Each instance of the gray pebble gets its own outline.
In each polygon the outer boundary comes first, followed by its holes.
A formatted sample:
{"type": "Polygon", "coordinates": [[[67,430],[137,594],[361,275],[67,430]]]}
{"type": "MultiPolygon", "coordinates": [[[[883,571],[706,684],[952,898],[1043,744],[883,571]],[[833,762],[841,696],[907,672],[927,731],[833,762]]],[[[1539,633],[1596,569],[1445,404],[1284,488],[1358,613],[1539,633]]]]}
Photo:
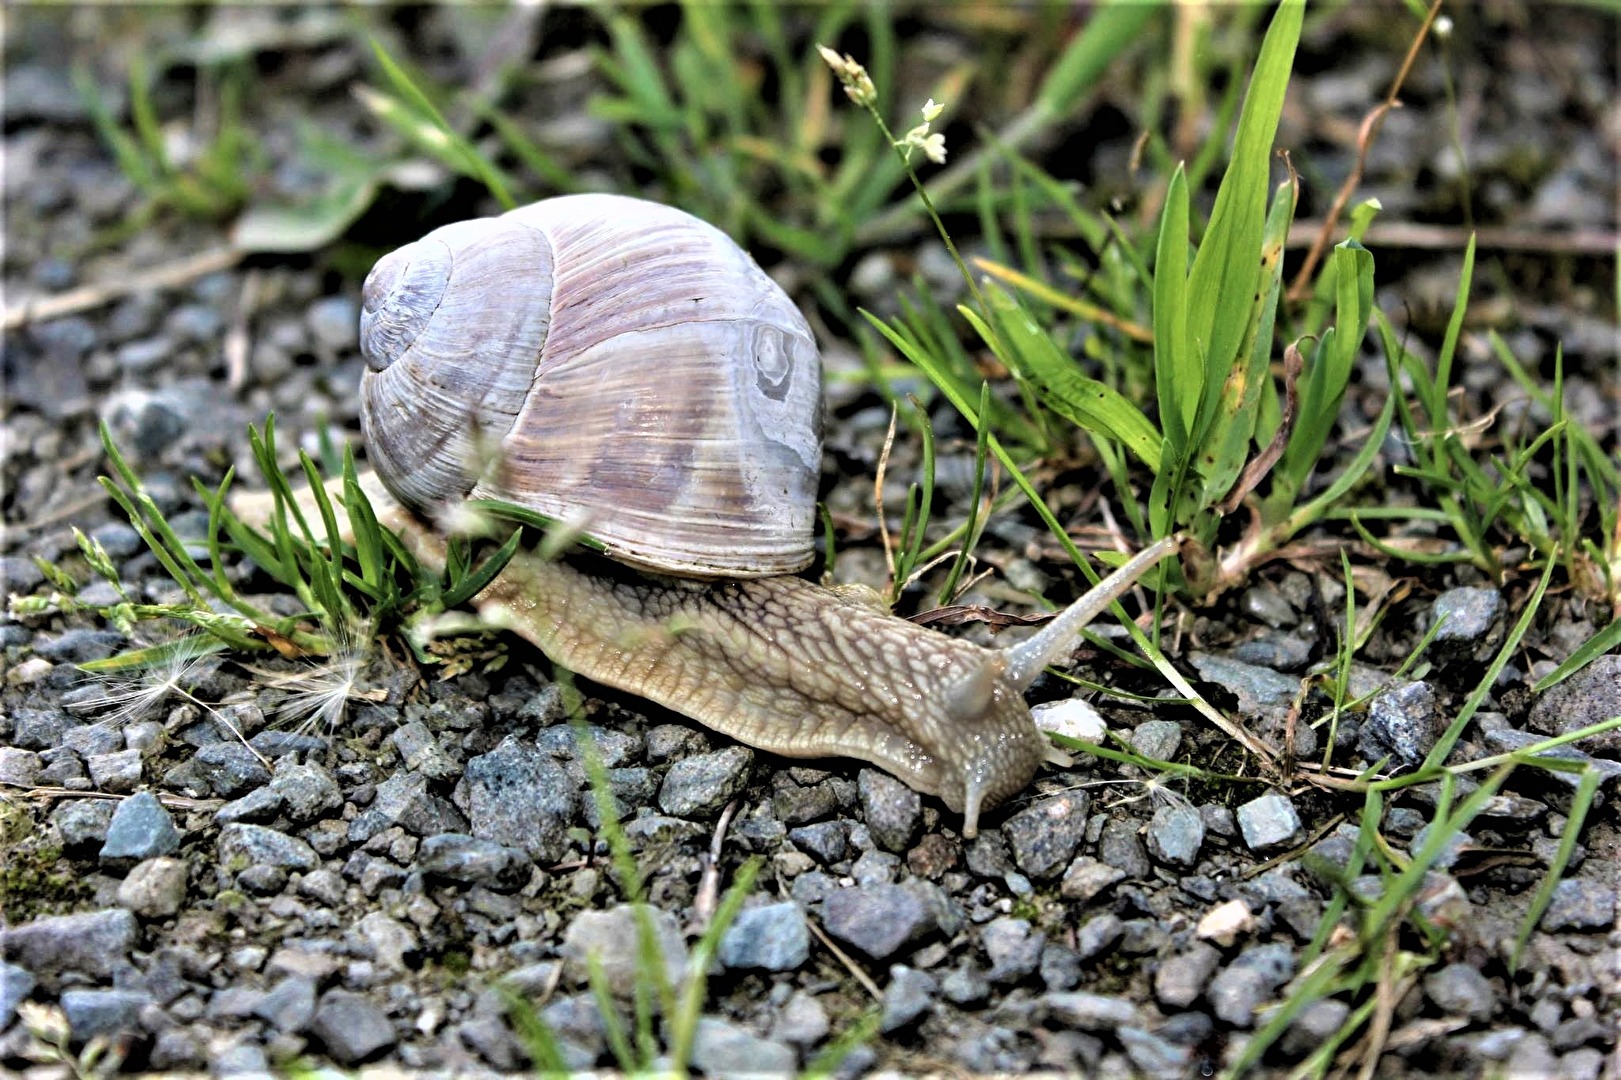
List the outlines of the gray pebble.
{"type": "Polygon", "coordinates": [[[1141,724],[1132,732],[1131,741],[1133,749],[1144,757],[1161,761],[1173,760],[1182,740],[1182,728],[1178,722],[1165,720],[1150,720],[1141,724]]]}
{"type": "Polygon", "coordinates": [[[153,793],[142,792],[120,801],[112,816],[100,855],[103,861],[139,861],[171,853],[179,846],[182,836],[169,813],[153,793]]]}
{"type": "Polygon", "coordinates": [[[509,734],[494,750],[469,760],[454,793],[455,803],[467,814],[469,829],[441,828],[435,832],[466,831],[479,838],[525,851],[536,861],[546,863],[558,861],[568,848],[568,833],[577,809],[576,789],[564,769],[549,756],[509,734]]]}
{"type": "Polygon", "coordinates": [[[1238,824],[1246,844],[1257,854],[1297,842],[1302,833],[1301,823],[1291,799],[1283,795],[1274,793],[1262,796],[1239,807],[1237,813],[1238,824]]]}
{"type": "Polygon", "coordinates": [[[1299,681],[1270,669],[1211,654],[1195,652],[1189,655],[1189,659],[1202,680],[1219,685],[1235,698],[1239,712],[1252,715],[1281,715],[1286,713],[1299,689],[1299,681]]]}
{"type": "Polygon", "coordinates": [[[692,1062],[706,1077],[787,1076],[795,1073],[798,1057],[792,1048],[755,1035],[744,1028],[730,1022],[712,1017],[699,1018],[692,1045],[692,1062]]]}
{"type": "Polygon", "coordinates": [[[1220,963],[1221,955],[1217,949],[1203,941],[1195,941],[1183,951],[1167,958],[1161,963],[1154,977],[1154,993],[1157,1000],[1167,1008],[1180,1009],[1188,1007],[1201,996],[1220,963]]]}
{"type": "Polygon", "coordinates": [[[900,867],[900,858],[889,853],[873,849],[865,852],[852,865],[850,875],[858,885],[872,885],[887,884],[896,880],[900,867]]]}
{"type": "Polygon", "coordinates": [[[115,631],[74,628],[52,638],[36,638],[34,649],[35,654],[54,663],[80,664],[109,657],[116,653],[124,646],[126,639],[124,635],[115,631]]]}
{"type": "Polygon", "coordinates": [[[801,850],[811,855],[824,865],[830,865],[844,859],[848,848],[845,828],[842,822],[827,821],[798,827],[789,831],[788,838],[801,850]]]}
{"type": "Polygon", "coordinates": [[[831,936],[858,949],[872,959],[885,960],[906,945],[936,929],[938,922],[936,914],[914,891],[898,885],[880,884],[840,889],[827,896],[823,903],[823,927],[831,936]]]}
{"type": "Polygon", "coordinates": [[[74,1039],[85,1040],[98,1035],[109,1036],[120,1032],[135,1033],[140,1030],[139,1017],[141,1010],[152,1002],[151,996],[142,991],[115,989],[69,989],[62,992],[60,1002],[74,1039]]]}
{"type": "Polygon", "coordinates": [[[1435,690],[1427,683],[1420,681],[1379,693],[1369,706],[1367,717],[1360,730],[1358,752],[1370,763],[1389,756],[1392,765],[1410,769],[1422,764],[1437,738],[1437,715],[1435,690]]]}
{"type": "Polygon", "coordinates": [[[1282,1044],[1285,1052],[1295,1055],[1304,1055],[1320,1047],[1340,1029],[1350,1011],[1350,1004],[1334,998],[1322,998],[1307,1005],[1296,1014],[1283,1037],[1282,1044]]]}
{"type": "Polygon", "coordinates": [[[138,925],[134,915],[120,907],[94,912],[44,917],[8,930],[0,939],[0,952],[5,959],[14,961],[38,976],[75,972],[108,979],[124,964],[137,939],[138,925]]]}
{"type": "Polygon", "coordinates": [[[1297,617],[1293,608],[1278,588],[1267,582],[1261,582],[1245,590],[1239,598],[1239,609],[1246,617],[1262,622],[1275,629],[1293,625],[1297,617]]]}
{"type": "Polygon", "coordinates": [[[8,593],[23,595],[30,594],[44,582],[44,575],[31,559],[20,556],[0,556],[0,586],[8,593]]]}
{"type": "Polygon", "coordinates": [[[233,741],[215,743],[199,748],[191,758],[168,772],[164,778],[164,786],[178,788],[194,796],[212,794],[231,799],[269,783],[272,774],[248,747],[233,741]]]}
{"type": "Polygon", "coordinates": [[[1476,587],[1457,587],[1443,592],[1433,601],[1431,613],[1432,625],[1437,622],[1442,623],[1433,640],[1437,646],[1491,644],[1488,635],[1502,619],[1506,606],[1500,593],[1496,589],[1476,587]]]}
{"type": "MultiPolygon", "coordinates": [[[[640,964],[638,919],[635,907],[630,904],[619,904],[607,910],[585,910],[576,915],[565,931],[559,951],[565,961],[565,970],[575,983],[587,981],[587,956],[601,964],[602,973],[611,991],[619,997],[628,998],[636,985],[640,964]]],[[[672,986],[679,982],[687,962],[687,949],[675,917],[667,911],[644,907],[652,922],[657,950],[664,960],[666,977],[672,986]]]]}
{"type": "Polygon", "coordinates": [[[887,1035],[910,1025],[931,1008],[939,991],[939,983],[930,974],[902,965],[892,965],[889,970],[890,980],[884,992],[880,1031],[887,1035]]]}
{"type": "Polygon", "coordinates": [[[280,767],[269,785],[281,797],[288,817],[296,823],[305,824],[337,811],[343,806],[344,799],[336,781],[323,767],[311,764],[294,764],[280,767]]]}
{"type": "Polygon", "coordinates": [[[310,1031],[324,1046],[328,1054],[341,1065],[352,1066],[395,1044],[397,1036],[387,1015],[363,995],[342,989],[332,989],[321,997],[310,1031]]]}
{"type": "MultiPolygon", "coordinates": [[[[1579,762],[1599,773],[1601,785],[1613,787],[1621,780],[1621,763],[1606,757],[1593,757],[1568,744],[1540,752],[1548,756],[1579,762]]],[[[1521,749],[1546,740],[1544,736],[1511,729],[1487,731],[1484,736],[1485,744],[1494,751],[1509,751],[1521,749]]],[[[1541,773],[1547,780],[1574,788],[1579,781],[1577,773],[1560,770],[1541,773]]]]}
{"type": "Polygon", "coordinates": [[[529,880],[531,863],[529,857],[522,851],[463,833],[447,833],[424,838],[416,855],[416,867],[424,873],[470,884],[476,884],[503,891],[522,887],[529,880]]]}
{"type": "Polygon", "coordinates": [[[718,951],[721,963],[731,969],[760,969],[777,972],[797,970],[809,959],[810,936],[804,912],[796,902],[785,901],[743,909],[722,937],[718,951]]]}
{"type": "Polygon", "coordinates": [[[1136,1006],[1126,998],[1078,991],[1043,994],[1040,1001],[1044,1004],[1051,1019],[1066,1026],[1086,1031],[1104,1031],[1140,1023],[1141,1017],[1136,1006]]]}
{"type": "Polygon", "coordinates": [[[1126,871],[1118,867],[1088,856],[1080,856],[1070,865],[1060,885],[1060,895],[1065,899],[1085,901],[1090,900],[1127,877],[1126,871]]]}
{"type": "Polygon", "coordinates": [[[276,984],[254,1007],[252,1013],[278,1031],[291,1034],[301,1032],[311,1025],[316,1013],[317,984],[314,980],[303,976],[289,975],[276,984]]]}
{"type": "Polygon", "coordinates": [[[1036,880],[1047,880],[1057,877],[1070,863],[1085,834],[1089,801],[1086,792],[1072,791],[1040,800],[1009,818],[1000,829],[1008,841],[1015,862],[1023,873],[1036,880]]]}
{"type": "Polygon", "coordinates": [[[1425,994],[1434,1005],[1444,1013],[1461,1016],[1477,1022],[1489,1019],[1497,1006],[1497,995],[1490,981],[1477,968],[1465,963],[1453,963],[1427,974],[1424,979],[1425,994]]]}
{"type": "Polygon", "coordinates": [[[182,860],[158,856],[139,863],[133,867],[118,887],[117,898],[120,905],[145,918],[154,919],[175,915],[184,903],[187,887],[187,865],[182,860]]]}
{"type": "MultiPolygon", "coordinates": [[[[1454,831],[1448,835],[1442,843],[1433,865],[1441,869],[1447,869],[1456,864],[1463,851],[1473,844],[1473,837],[1468,832],[1454,831]]],[[[1413,838],[1409,845],[1410,851],[1416,852],[1426,845],[1436,825],[1432,822],[1425,825],[1413,838]]]]}
{"type": "Polygon", "coordinates": [[[82,851],[88,848],[98,848],[105,842],[116,807],[111,801],[99,799],[63,800],[52,813],[50,819],[62,839],[64,847],[70,851],[82,851]]]}
{"type": "Polygon", "coordinates": [[[152,371],[163,365],[176,351],[176,344],[166,334],[128,342],[117,349],[115,356],[119,367],[128,373],[140,374],[152,371]]]}
{"type": "Polygon", "coordinates": [[[1032,932],[1031,924],[1023,918],[1001,917],[990,922],[982,929],[982,944],[992,964],[988,978],[995,983],[1016,983],[1034,972],[1039,964],[1046,939],[1045,933],[1032,932]]]}
{"type": "MultiPolygon", "coordinates": [[[[1607,654],[1595,659],[1584,668],[1561,683],[1544,692],[1532,707],[1527,722],[1532,729],[1550,735],[1562,734],[1604,721],[1621,714],[1621,655],[1607,654]]],[[[1621,729],[1613,729],[1605,733],[1587,738],[1576,744],[1583,750],[1612,758],[1621,755],[1621,729]]]]}
{"type": "MultiPolygon", "coordinates": [[[[991,994],[990,983],[983,972],[970,962],[965,960],[941,981],[941,993],[948,1001],[958,1005],[973,1005],[985,1001],[991,994]]],[[[1046,971],[1045,954],[1055,947],[1050,945],[1044,952],[1042,971],[1046,971]]]]}
{"type": "Polygon", "coordinates": [[[3,745],[0,749],[0,783],[8,784],[23,788],[33,787],[37,782],[43,763],[36,752],[3,745]]]}
{"type": "Polygon", "coordinates": [[[673,816],[686,818],[715,816],[747,785],[754,752],[745,747],[733,746],[719,751],[683,759],[670,767],[659,790],[658,803],[661,810],[673,816]]]}
{"type": "Polygon", "coordinates": [[[1299,630],[1284,631],[1264,631],[1253,638],[1237,644],[1232,651],[1233,659],[1248,664],[1281,672],[1298,672],[1310,662],[1315,634],[1309,636],[1299,630]]]}
{"type": "Polygon", "coordinates": [[[1566,878],[1555,886],[1550,903],[1540,922],[1542,930],[1553,932],[1569,930],[1599,932],[1609,930],[1614,923],[1617,901],[1616,889],[1582,878],[1566,878]]]}
{"type": "Polygon", "coordinates": [[[778,771],[772,778],[772,805],[775,816],[785,824],[794,825],[817,821],[835,814],[839,808],[838,794],[830,783],[824,782],[802,785],[785,771],[778,771]]]}
{"type": "Polygon", "coordinates": [[[775,1041],[806,1047],[819,1043],[830,1032],[830,1023],[825,1009],[815,995],[799,989],[788,999],[772,1028],[771,1037],[775,1041]]]}
{"type": "Polygon", "coordinates": [[[920,829],[922,812],[920,795],[892,776],[874,769],[862,769],[858,777],[858,790],[863,810],[863,819],[875,843],[889,852],[903,853],[912,845],[920,829]]]}
{"type": "Polygon", "coordinates": [[[22,967],[0,961],[0,1031],[5,1031],[10,1025],[19,1004],[27,999],[37,983],[34,975],[22,967]]]}
{"type": "Polygon", "coordinates": [[[1188,805],[1164,805],[1157,809],[1148,826],[1147,849],[1156,861],[1183,869],[1189,869],[1197,863],[1199,852],[1204,840],[1204,823],[1198,811],[1188,805]]]}
{"type": "Polygon", "coordinates": [[[243,823],[233,823],[222,826],[216,845],[216,855],[219,863],[227,872],[240,873],[251,868],[264,867],[282,870],[314,870],[320,861],[313,850],[305,841],[268,827],[243,823]]]}
{"type": "Polygon", "coordinates": [[[307,322],[310,333],[317,344],[331,350],[349,349],[357,347],[358,337],[359,309],[354,298],[346,295],[336,295],[322,298],[310,304],[307,310],[307,322]]]}
{"type": "Polygon", "coordinates": [[[1125,931],[1124,921],[1112,912],[1105,912],[1091,918],[1084,923],[1077,934],[1076,949],[1079,961],[1090,960],[1108,951],[1121,941],[1125,931]]]}
{"type": "Polygon", "coordinates": [[[1135,879],[1145,879],[1151,874],[1151,864],[1146,850],[1138,834],[1138,823],[1129,819],[1111,818],[1106,824],[1099,840],[1098,857],[1104,863],[1119,870],[1127,877],[1135,879]]]}
{"type": "Polygon", "coordinates": [[[120,750],[123,746],[122,737],[114,727],[108,724],[89,724],[67,728],[62,735],[62,745],[83,757],[106,754],[120,750]]]}
{"type": "Polygon", "coordinates": [[[243,796],[223,805],[215,812],[214,819],[218,824],[228,824],[234,822],[244,822],[263,823],[271,821],[280,814],[283,804],[282,796],[268,785],[254,790],[243,796]]]}
{"type": "Polygon", "coordinates": [[[398,826],[415,835],[424,836],[450,832],[468,832],[468,821],[454,806],[428,791],[428,779],[419,773],[394,774],[378,786],[373,800],[350,824],[347,835],[351,843],[362,843],[391,827],[398,826]]]}
{"type": "Polygon", "coordinates": [[[1146,1077],[1179,1077],[1188,1075],[1194,1059],[1195,1047],[1167,1038],[1164,1034],[1133,1026],[1121,1026],[1115,1033],[1139,1074],[1146,1077]]]}
{"type": "Polygon", "coordinates": [[[456,776],[461,767],[443,751],[436,736],[419,720],[413,720],[395,730],[389,738],[408,770],[420,773],[433,780],[446,780],[456,776]]]}
{"type": "Polygon", "coordinates": [[[1287,945],[1275,943],[1255,946],[1245,950],[1209,983],[1207,995],[1216,1016],[1230,1025],[1241,1028],[1251,1026],[1256,1011],[1293,975],[1295,964],[1293,953],[1287,945]]]}

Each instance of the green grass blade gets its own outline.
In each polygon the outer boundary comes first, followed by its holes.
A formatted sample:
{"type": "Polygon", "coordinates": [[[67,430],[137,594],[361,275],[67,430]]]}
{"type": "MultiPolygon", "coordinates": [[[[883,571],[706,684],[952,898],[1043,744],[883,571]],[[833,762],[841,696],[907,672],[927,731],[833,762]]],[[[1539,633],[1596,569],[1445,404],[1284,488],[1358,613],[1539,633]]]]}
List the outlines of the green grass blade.
{"type": "Polygon", "coordinates": [[[1597,793],[1601,777],[1598,771],[1589,763],[1581,773],[1557,850],[1535,892],[1516,938],[1515,947],[1509,961],[1509,972],[1516,972],[1529,938],[1551,902],[1554,891],[1564,874],[1579,838],[1583,824],[1597,793]]]}
{"type": "Polygon", "coordinates": [[[1583,668],[1594,659],[1621,646],[1621,618],[1617,618],[1582,644],[1561,664],[1534,684],[1532,688],[1534,692],[1540,693],[1556,685],[1583,668]]]}
{"type": "Polygon", "coordinates": [[[1179,165],[1170,182],[1161,218],[1153,281],[1153,317],[1155,373],[1160,419],[1169,454],[1180,462],[1203,389],[1203,365],[1187,345],[1187,296],[1189,200],[1184,169],[1179,165]]]}

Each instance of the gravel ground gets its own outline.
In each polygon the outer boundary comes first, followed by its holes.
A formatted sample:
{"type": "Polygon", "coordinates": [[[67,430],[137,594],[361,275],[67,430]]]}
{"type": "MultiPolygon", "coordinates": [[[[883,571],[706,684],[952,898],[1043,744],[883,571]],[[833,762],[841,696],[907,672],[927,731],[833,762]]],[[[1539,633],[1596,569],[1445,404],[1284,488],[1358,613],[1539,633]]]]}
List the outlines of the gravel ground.
{"type": "MultiPolygon", "coordinates": [[[[611,1062],[584,970],[593,954],[615,986],[633,978],[633,922],[612,877],[564,700],[541,656],[514,642],[500,670],[442,680],[385,651],[357,658],[355,692],[336,728],[296,722],[298,662],[206,658],[116,725],[97,712],[114,687],[75,666],[150,642],[79,615],[0,619],[6,685],[0,695],[0,1069],[31,1067],[21,1002],[59,1005],[76,1041],[116,1034],[129,1069],[253,1072],[294,1061],[475,1073],[524,1067],[496,980],[539,1002],[572,1067],[611,1062]]],[[[882,1033],[847,1057],[844,1075],[877,1070],[1192,1076],[1232,1061],[1295,976],[1353,840],[1358,803],[1318,786],[1170,784],[1104,761],[1048,773],[968,843],[939,803],[850,761],[802,765],[748,750],[628,696],[584,686],[588,723],[643,871],[672,973],[704,921],[710,848],[720,833],[722,882],[751,854],[765,859],[757,889],[722,942],[693,1059],[704,1074],[793,1073],[870,1008],[882,1033]]],[[[69,526],[101,542],[132,597],[173,600],[175,586],[102,494],[96,421],[106,420],[183,536],[207,527],[188,478],[254,473],[243,430],[273,409],[289,443],[316,450],[319,423],[356,435],[358,280],[333,260],[256,259],[6,333],[0,580],[17,597],[49,590],[35,555],[86,576],[69,526]]],[[[1612,734],[1572,750],[1604,777],[1569,871],[1515,971],[1508,964],[1520,920],[1568,821],[1571,785],[1521,769],[1424,886],[1422,914],[1450,932],[1439,961],[1403,990],[1379,1073],[1593,1077],[1617,1074],[1621,744],[1612,734]]],[[[1592,13],[1495,4],[1459,19],[1448,86],[1438,65],[1419,65],[1369,164],[1368,185],[1394,222],[1457,223],[1461,176],[1445,100],[1459,98],[1478,222],[1527,237],[1614,229],[1621,111],[1615,91],[1615,24],[1592,13]]],[[[8,19],[4,121],[6,306],[136,275],[222,245],[220,228],[165,215],[123,236],[142,199],[97,138],[57,56],[107,30],[90,12],[23,9],[8,19]]],[[[1404,590],[1359,658],[1354,692],[1380,691],[1366,712],[1338,729],[1342,762],[1419,761],[1472,690],[1535,580],[1373,563],[1363,587],[1404,590]],[[1414,679],[1393,674],[1441,612],[1448,622],[1414,679]]],[[[1336,558],[1265,567],[1249,587],[1191,615],[1176,660],[1204,692],[1269,738],[1325,709],[1302,679],[1334,650],[1343,599],[1336,558]]],[[[1561,340],[1577,419],[1614,439],[1618,403],[1613,261],[1505,242],[1471,312],[1547,373],[1561,340]]],[[[1621,713],[1621,657],[1607,656],[1540,698],[1528,688],[1605,619],[1564,593],[1549,602],[1453,752],[1468,761],[1621,713]]],[[[1314,23],[1279,142],[1299,148],[1310,218],[1351,164],[1346,139],[1401,59],[1374,17],[1314,23]]],[[[265,89],[252,114],[277,192],[301,183],[288,117],[298,112],[370,149],[380,140],[341,89],[365,69],[362,49],[338,36],[259,58],[265,89]]],[[[882,556],[862,529],[888,408],[847,382],[832,389],[826,497],[842,526],[840,577],[882,582],[882,556]]],[[[1238,771],[1242,755],[1156,681],[1083,649],[1076,673],[1149,699],[1096,701],[1103,722],[1147,756],[1238,771]]],[[[1379,242],[1381,304],[1422,351],[1438,342],[1460,257],[1379,242]]],[[[985,556],[1003,581],[969,597],[1004,609],[1073,585],[1030,521],[1013,514],[994,523],[985,556]]],[[[838,273],[856,300],[883,309],[912,268],[949,289],[935,244],[857,252],[838,273]]],[[[1127,182],[1129,77],[1101,94],[1083,171],[1102,188],[1127,182]]],[[[1535,414],[1472,333],[1463,352],[1464,413],[1535,414]]],[[[1296,1063],[1339,1027],[1348,1006],[1330,998],[1299,1014],[1267,1063],[1296,1063]]],[[[1422,844],[1438,793],[1419,787],[1386,807],[1383,831],[1398,856],[1422,844]]],[[[973,447],[941,412],[943,521],[961,517],[973,447]]],[[[595,76],[548,38],[541,96],[577,103],[595,76]]],[[[460,72],[445,14],[423,14],[409,39],[447,84],[460,72]]],[[[603,125],[557,122],[557,137],[589,175],[615,152],[603,125]]],[[[1096,473],[1079,466],[1042,477],[1066,511],[1095,521],[1096,473]]],[[[1346,431],[1367,423],[1386,393],[1383,361],[1370,355],[1346,405],[1346,431]]],[[[918,36],[934,63],[972,48],[946,25],[918,36]]],[[[158,37],[186,29],[155,13],[141,31],[158,37]]],[[[1047,677],[1033,698],[1061,702],[1071,691],[1047,677]]],[[[268,584],[245,567],[233,573],[250,594],[268,584]]],[[[898,447],[892,475],[911,476],[910,448],[898,447]]],[[[1299,723],[1296,751],[1328,734],[1299,723]]]]}

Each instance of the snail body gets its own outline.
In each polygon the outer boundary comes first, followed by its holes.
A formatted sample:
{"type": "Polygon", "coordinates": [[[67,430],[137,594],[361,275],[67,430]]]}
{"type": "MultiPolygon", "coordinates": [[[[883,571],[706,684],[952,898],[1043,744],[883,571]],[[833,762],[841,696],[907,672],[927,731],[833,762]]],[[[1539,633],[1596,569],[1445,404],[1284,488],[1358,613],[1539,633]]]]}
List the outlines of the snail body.
{"type": "Polygon", "coordinates": [[[756,748],[791,757],[851,757],[874,763],[964,815],[964,836],[974,836],[980,811],[1022,791],[1051,752],[1021,694],[1047,664],[1068,653],[1079,630],[1177,545],[1168,539],[1145,550],[1032,637],[1007,650],[987,649],[891,616],[879,606],[789,575],[810,562],[821,430],[820,365],[809,329],[783,292],[724,234],[674,209],[619,196],[570,196],[442,229],[380,260],[364,287],[362,423],[377,476],[401,505],[379,518],[400,528],[426,562],[442,561],[443,547],[424,520],[466,496],[500,498],[585,527],[624,567],[591,555],[552,560],[521,551],[473,602],[485,619],[528,638],[555,662],[603,684],[634,692],[756,748]]]}

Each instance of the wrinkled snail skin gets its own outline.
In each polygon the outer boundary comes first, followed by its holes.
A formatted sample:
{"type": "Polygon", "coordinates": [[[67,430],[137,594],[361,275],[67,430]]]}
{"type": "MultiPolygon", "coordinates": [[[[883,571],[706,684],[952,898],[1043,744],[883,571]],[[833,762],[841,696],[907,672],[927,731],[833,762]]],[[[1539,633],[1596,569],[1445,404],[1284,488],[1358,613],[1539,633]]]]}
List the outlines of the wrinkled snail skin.
{"type": "Polygon", "coordinates": [[[367,368],[361,383],[361,425],[378,479],[365,480],[381,523],[398,530],[426,567],[444,567],[444,542],[426,522],[468,497],[501,499],[586,528],[622,566],[592,555],[550,560],[522,550],[473,602],[486,622],[512,629],[570,671],[650,699],[753,747],[794,758],[849,757],[873,763],[964,815],[964,836],[975,835],[979,814],[1024,789],[1051,751],[1022,698],[1043,667],[1069,654],[1081,628],[1178,544],[1168,539],[1146,549],[1029,639],[1008,649],[989,649],[896,619],[880,606],[788,575],[811,563],[821,451],[820,361],[806,321],[779,287],[724,233],[673,208],[619,196],[581,195],[546,200],[496,217],[446,226],[378,261],[363,289],[360,341],[367,368]]]}

